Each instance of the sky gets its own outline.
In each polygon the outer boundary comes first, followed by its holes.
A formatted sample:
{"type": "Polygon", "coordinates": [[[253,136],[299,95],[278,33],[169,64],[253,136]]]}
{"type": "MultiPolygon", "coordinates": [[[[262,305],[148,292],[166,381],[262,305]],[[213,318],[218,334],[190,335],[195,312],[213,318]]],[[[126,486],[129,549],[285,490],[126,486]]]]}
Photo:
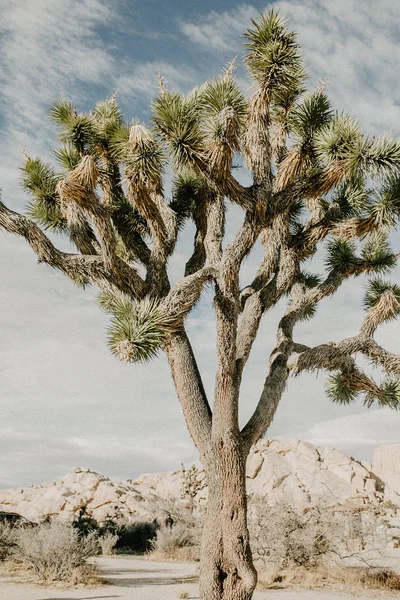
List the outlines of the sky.
{"type": "MultiPolygon", "coordinates": [[[[240,61],[243,54],[243,33],[259,12],[274,6],[286,13],[290,26],[298,31],[311,88],[327,76],[327,90],[335,108],[353,113],[368,133],[392,130],[400,135],[400,30],[396,0],[312,0],[244,3],[232,1],[124,0],[0,0],[0,185],[4,202],[15,210],[24,211],[28,199],[19,184],[23,145],[31,155],[51,160],[57,134],[47,116],[50,105],[59,97],[71,99],[82,112],[116,91],[127,121],[135,117],[148,122],[150,101],[157,91],[157,72],[163,73],[169,88],[185,92],[206,79],[218,75],[232,58],[238,56],[238,77],[245,90],[250,85],[240,61]]],[[[108,318],[97,306],[95,289],[79,290],[68,279],[37,261],[25,241],[0,231],[0,488],[46,482],[60,477],[76,466],[87,467],[117,478],[134,478],[144,472],[170,470],[197,460],[173,387],[166,361],[162,355],[147,366],[126,366],[113,359],[105,344],[108,318]]],[[[290,381],[268,436],[300,438],[319,445],[334,445],[361,459],[371,459],[375,446],[400,441],[400,414],[384,409],[365,409],[358,403],[345,408],[332,405],[324,394],[324,373],[317,377],[307,375],[290,381]]],[[[323,302],[314,321],[299,326],[298,340],[312,345],[356,334],[362,317],[362,280],[346,283],[335,298],[323,302]]],[[[261,391],[282,305],[266,315],[244,377],[241,404],[241,422],[251,414],[261,391]]],[[[215,329],[210,296],[206,296],[187,324],[207,390],[211,395],[215,370],[215,329]]],[[[173,281],[181,277],[193,234],[190,228],[182,234],[169,270],[173,281]]],[[[377,340],[393,351],[399,351],[400,325],[391,323],[380,328],[377,340]]],[[[243,281],[251,280],[260,255],[257,249],[245,263],[243,281]]],[[[241,219],[237,210],[228,211],[228,235],[232,236],[241,219]]],[[[59,248],[68,248],[67,240],[57,239],[59,248]]],[[[399,248],[400,236],[394,233],[393,244],[399,248]]],[[[313,264],[317,271],[321,260],[317,257],[313,264]]]]}

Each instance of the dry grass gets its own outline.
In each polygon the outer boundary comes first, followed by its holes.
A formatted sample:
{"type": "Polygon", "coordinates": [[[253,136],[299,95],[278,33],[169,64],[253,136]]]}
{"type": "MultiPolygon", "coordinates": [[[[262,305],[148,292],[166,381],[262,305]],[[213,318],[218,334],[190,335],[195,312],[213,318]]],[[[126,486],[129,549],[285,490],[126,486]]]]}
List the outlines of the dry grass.
{"type": "Polygon", "coordinates": [[[302,567],[282,569],[274,565],[270,565],[259,572],[259,589],[305,588],[310,589],[339,586],[344,586],[347,588],[360,588],[372,590],[400,591],[400,575],[390,569],[362,567],[323,568],[309,569],[302,567]]]}

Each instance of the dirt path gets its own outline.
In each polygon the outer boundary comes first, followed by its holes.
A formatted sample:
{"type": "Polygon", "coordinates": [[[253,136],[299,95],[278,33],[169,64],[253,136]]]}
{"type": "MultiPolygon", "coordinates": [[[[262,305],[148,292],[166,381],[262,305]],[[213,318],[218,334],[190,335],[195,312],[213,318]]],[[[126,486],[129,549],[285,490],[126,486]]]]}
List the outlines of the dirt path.
{"type": "MultiPolygon", "coordinates": [[[[0,600],[100,600],[104,599],[115,600],[178,600],[182,592],[187,592],[192,600],[198,599],[198,592],[196,568],[194,564],[154,562],[127,557],[98,558],[100,570],[107,584],[96,588],[81,587],[66,590],[0,580],[0,600]]],[[[355,596],[351,596],[323,591],[270,590],[265,592],[256,592],[254,600],[354,600],[355,596]]],[[[356,596],[359,600],[368,599],[385,600],[395,598],[400,599],[400,594],[382,593],[372,592],[361,592],[356,596]]]]}

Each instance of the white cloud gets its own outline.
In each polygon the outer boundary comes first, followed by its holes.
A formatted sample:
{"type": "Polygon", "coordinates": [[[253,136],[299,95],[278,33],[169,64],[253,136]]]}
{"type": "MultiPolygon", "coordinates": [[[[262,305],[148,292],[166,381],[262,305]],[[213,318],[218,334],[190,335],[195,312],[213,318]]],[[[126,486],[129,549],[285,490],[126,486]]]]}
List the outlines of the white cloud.
{"type": "Polygon", "coordinates": [[[193,21],[187,22],[182,22],[180,26],[182,32],[193,42],[201,45],[210,51],[227,51],[237,53],[238,49],[238,40],[250,24],[250,20],[257,17],[258,12],[253,6],[245,5],[241,5],[231,11],[227,11],[222,13],[214,11],[193,21]]]}
{"type": "Polygon", "coordinates": [[[372,460],[374,450],[377,446],[399,442],[400,415],[395,414],[389,409],[382,408],[361,414],[351,414],[330,420],[325,420],[315,423],[309,428],[296,431],[282,437],[287,439],[291,437],[304,440],[319,446],[331,445],[353,454],[358,459],[362,458],[372,460]]]}
{"type": "MultiPolygon", "coordinates": [[[[335,107],[339,110],[345,109],[356,115],[368,130],[399,128],[400,110],[398,99],[400,95],[400,80],[397,74],[400,60],[398,6],[394,0],[383,0],[378,7],[374,0],[358,0],[334,2],[327,0],[287,0],[264,5],[266,10],[273,6],[286,15],[290,26],[297,31],[306,65],[311,76],[311,82],[314,86],[320,78],[329,77],[328,91],[335,107]]],[[[192,22],[181,22],[181,31],[202,48],[225,54],[229,51],[237,54],[243,41],[242,34],[250,25],[250,18],[257,17],[258,11],[251,5],[243,4],[227,12],[212,12],[192,22]]]]}

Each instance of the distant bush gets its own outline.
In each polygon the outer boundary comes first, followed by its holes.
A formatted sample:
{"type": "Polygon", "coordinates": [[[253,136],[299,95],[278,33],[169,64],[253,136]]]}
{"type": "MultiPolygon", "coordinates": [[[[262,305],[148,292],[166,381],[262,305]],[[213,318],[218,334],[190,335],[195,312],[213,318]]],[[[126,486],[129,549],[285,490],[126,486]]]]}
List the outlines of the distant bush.
{"type": "Polygon", "coordinates": [[[114,550],[119,539],[119,536],[110,532],[106,532],[98,538],[98,542],[101,550],[102,556],[110,556],[114,554],[114,550]]]}
{"type": "Polygon", "coordinates": [[[282,506],[270,507],[261,499],[252,499],[249,522],[249,527],[253,554],[256,559],[272,564],[278,568],[284,568],[295,566],[315,567],[331,553],[335,553],[340,543],[343,539],[343,532],[336,522],[333,513],[314,508],[307,512],[298,511],[289,506],[282,506]]]}
{"type": "Polygon", "coordinates": [[[19,529],[15,534],[15,542],[14,555],[27,566],[32,568],[40,579],[46,581],[64,581],[76,578],[77,574],[84,566],[88,558],[98,553],[98,538],[96,534],[90,534],[85,537],[80,535],[78,530],[71,525],[57,521],[52,521],[30,529],[19,529]]]}
{"type": "Polygon", "coordinates": [[[199,560],[200,552],[201,528],[196,526],[189,527],[184,523],[177,523],[171,526],[167,525],[161,525],[157,532],[152,544],[152,548],[157,557],[178,560],[199,560]]]}
{"type": "Polygon", "coordinates": [[[11,525],[7,523],[3,522],[0,525],[0,561],[4,561],[5,559],[9,557],[15,543],[15,534],[16,530],[10,526],[11,525]]]}
{"type": "Polygon", "coordinates": [[[134,553],[144,553],[150,551],[152,541],[155,537],[158,525],[153,522],[138,522],[122,526],[118,526],[115,530],[115,532],[118,536],[118,540],[116,544],[116,549],[119,550],[128,551],[134,553]]]}

